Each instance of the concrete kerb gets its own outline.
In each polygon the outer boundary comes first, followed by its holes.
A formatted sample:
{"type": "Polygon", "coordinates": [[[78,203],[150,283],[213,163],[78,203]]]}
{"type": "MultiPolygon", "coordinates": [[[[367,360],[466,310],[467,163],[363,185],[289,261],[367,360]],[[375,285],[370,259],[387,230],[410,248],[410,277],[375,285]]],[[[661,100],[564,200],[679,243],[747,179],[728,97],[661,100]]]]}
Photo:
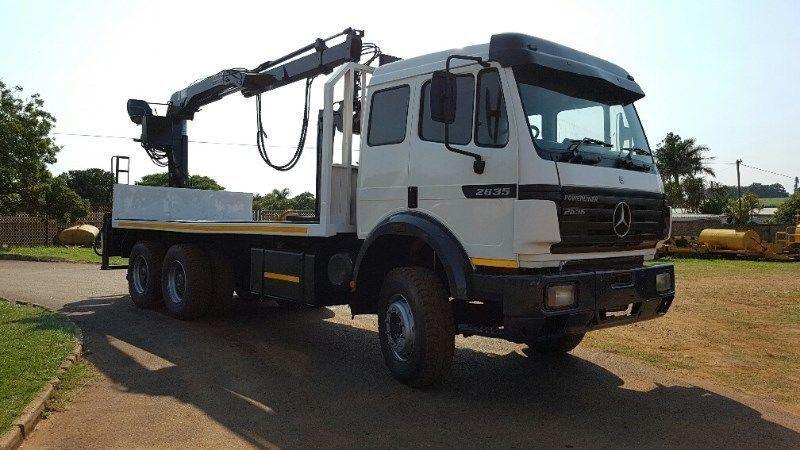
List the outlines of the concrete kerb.
{"type": "MultiPolygon", "coordinates": [[[[81,332],[72,350],[59,367],[56,377],[46,383],[36,396],[13,422],[11,428],[0,436],[0,450],[13,450],[20,446],[24,439],[32,433],[40,420],[47,403],[55,392],[55,388],[61,383],[60,377],[82,356],[83,343],[82,345],[83,336],[81,332]]],[[[19,301],[11,301],[13,303],[41,308],[59,314],[61,314],[51,308],[31,302],[19,301]]]]}
{"type": "MultiPolygon", "coordinates": [[[[99,264],[99,263],[83,261],[76,261],[54,256],[42,256],[22,255],[10,253],[0,253],[0,260],[20,261],[43,262],[56,262],[63,263],[63,262],[79,264],[99,264]]],[[[34,306],[40,306],[39,304],[34,306]]]]}

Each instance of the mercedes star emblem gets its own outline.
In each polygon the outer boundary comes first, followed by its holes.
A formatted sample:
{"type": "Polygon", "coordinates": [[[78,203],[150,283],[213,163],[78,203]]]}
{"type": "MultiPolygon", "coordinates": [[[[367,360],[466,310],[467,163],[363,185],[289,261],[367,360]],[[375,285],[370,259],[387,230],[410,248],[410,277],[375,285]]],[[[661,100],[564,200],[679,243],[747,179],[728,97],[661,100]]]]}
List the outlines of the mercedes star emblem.
{"type": "Polygon", "coordinates": [[[613,230],[617,236],[621,238],[626,236],[629,232],[632,224],[631,210],[629,205],[625,202],[620,202],[615,207],[612,219],[612,224],[613,230]]]}

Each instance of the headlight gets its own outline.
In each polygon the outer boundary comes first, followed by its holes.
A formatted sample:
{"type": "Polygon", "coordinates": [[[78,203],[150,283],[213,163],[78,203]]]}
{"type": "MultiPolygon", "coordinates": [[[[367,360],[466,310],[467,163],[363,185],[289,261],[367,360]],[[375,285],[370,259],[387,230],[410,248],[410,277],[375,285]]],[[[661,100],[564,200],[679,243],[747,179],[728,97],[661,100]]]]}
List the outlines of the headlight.
{"type": "Polygon", "coordinates": [[[657,292],[662,293],[671,291],[673,289],[671,273],[667,272],[663,272],[665,273],[660,273],[656,275],[656,288],[657,292]]]}
{"type": "Polygon", "coordinates": [[[552,285],[547,288],[547,293],[545,302],[548,309],[563,309],[574,305],[576,300],[576,286],[573,284],[564,284],[562,285],[552,285]]]}

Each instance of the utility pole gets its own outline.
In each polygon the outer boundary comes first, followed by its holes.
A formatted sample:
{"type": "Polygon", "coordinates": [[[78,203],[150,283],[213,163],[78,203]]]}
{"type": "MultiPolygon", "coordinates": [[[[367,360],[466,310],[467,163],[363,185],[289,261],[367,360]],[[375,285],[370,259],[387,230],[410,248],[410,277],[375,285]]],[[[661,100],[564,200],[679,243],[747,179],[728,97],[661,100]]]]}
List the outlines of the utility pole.
{"type": "Polygon", "coordinates": [[[741,158],[736,160],[737,183],[737,194],[739,206],[741,206],[741,187],[740,170],[740,166],[742,162],[741,158]]]}

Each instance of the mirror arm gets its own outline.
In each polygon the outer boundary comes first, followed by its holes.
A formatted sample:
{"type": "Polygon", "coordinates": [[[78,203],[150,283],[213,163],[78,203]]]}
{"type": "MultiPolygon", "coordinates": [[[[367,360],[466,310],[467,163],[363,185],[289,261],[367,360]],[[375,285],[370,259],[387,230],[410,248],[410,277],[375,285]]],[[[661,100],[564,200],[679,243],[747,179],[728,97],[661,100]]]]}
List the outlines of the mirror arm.
{"type": "MultiPolygon", "coordinates": [[[[474,173],[479,174],[484,173],[486,163],[479,154],[456,148],[450,145],[449,140],[449,124],[445,122],[444,137],[444,144],[446,149],[452,152],[474,158],[473,169],[474,173]]],[[[462,55],[451,55],[447,57],[445,69],[447,73],[450,74],[450,64],[453,59],[457,59],[473,61],[479,64],[483,67],[490,67],[490,64],[486,61],[479,57],[462,55]]]]}

